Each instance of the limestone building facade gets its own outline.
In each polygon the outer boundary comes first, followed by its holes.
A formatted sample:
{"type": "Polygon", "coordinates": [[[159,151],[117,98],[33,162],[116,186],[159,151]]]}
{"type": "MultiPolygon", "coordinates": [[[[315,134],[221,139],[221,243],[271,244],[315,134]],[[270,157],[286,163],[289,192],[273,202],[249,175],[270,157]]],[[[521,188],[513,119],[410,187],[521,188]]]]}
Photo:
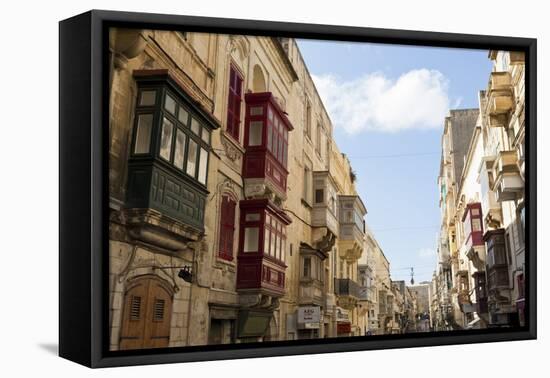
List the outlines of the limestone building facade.
{"type": "Polygon", "coordinates": [[[525,136],[524,97],[524,57],[522,53],[502,51],[489,51],[489,57],[493,62],[493,70],[490,75],[487,89],[479,92],[479,110],[453,110],[446,121],[442,142],[442,155],[439,182],[442,219],[438,252],[439,266],[433,280],[435,295],[432,304],[432,311],[438,314],[438,327],[451,329],[519,326],[524,324],[525,278],[524,274],[525,256],[525,177],[524,140],[525,136]],[[465,123],[452,122],[458,112],[467,112],[471,115],[465,123]]]}
{"type": "Polygon", "coordinates": [[[109,236],[110,346],[112,350],[359,335],[364,329],[360,323],[361,290],[358,281],[358,261],[364,252],[366,207],[355,189],[355,174],[346,156],[340,152],[332,136],[333,127],[294,39],[165,31],[112,29],[110,35],[109,169],[110,221],[109,236]]]}

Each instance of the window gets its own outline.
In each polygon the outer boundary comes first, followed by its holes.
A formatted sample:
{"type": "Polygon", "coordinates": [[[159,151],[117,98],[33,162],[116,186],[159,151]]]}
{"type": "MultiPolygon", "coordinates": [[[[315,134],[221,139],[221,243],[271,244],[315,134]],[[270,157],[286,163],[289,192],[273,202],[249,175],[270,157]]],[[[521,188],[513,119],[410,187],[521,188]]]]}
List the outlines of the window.
{"type": "Polygon", "coordinates": [[[174,155],[174,165],[178,168],[182,170],[183,170],[184,164],[184,160],[186,140],[186,136],[183,131],[182,131],[178,129],[176,135],[176,141],[174,155]]]}
{"type": "Polygon", "coordinates": [[[262,134],[263,122],[261,121],[252,121],[254,122],[250,122],[249,131],[249,135],[248,146],[258,146],[262,144],[262,134]]]}
{"type": "Polygon", "coordinates": [[[324,190],[322,189],[316,189],[315,192],[315,203],[319,204],[324,202],[324,190]]]}
{"type": "Polygon", "coordinates": [[[166,118],[163,118],[163,121],[161,134],[160,157],[164,158],[164,159],[169,161],[171,156],[172,139],[174,124],[166,118]]]}
{"type": "Polygon", "coordinates": [[[305,202],[309,205],[311,204],[312,182],[312,168],[309,159],[305,161],[304,171],[303,190],[302,197],[305,202]]]}
{"type": "Polygon", "coordinates": [[[151,133],[153,121],[153,114],[138,114],[137,126],[136,139],[134,150],[134,154],[144,154],[149,153],[149,149],[151,137],[151,133]]]}
{"type": "Polygon", "coordinates": [[[271,257],[280,261],[286,261],[286,228],[284,224],[276,218],[268,213],[265,214],[264,229],[264,241],[263,254],[271,257]]]}
{"type": "Polygon", "coordinates": [[[165,97],[164,108],[170,113],[175,115],[176,111],[176,103],[174,99],[169,95],[167,94],[165,97]]]}
{"type": "Polygon", "coordinates": [[[232,136],[235,140],[239,140],[240,115],[242,91],[242,78],[234,66],[232,64],[230,67],[229,89],[228,100],[227,123],[227,133],[232,136]]]}
{"type": "Polygon", "coordinates": [[[136,109],[136,122],[133,155],[152,154],[179,171],[186,173],[201,184],[206,185],[209,154],[210,132],[206,119],[190,110],[192,106],[184,97],[163,86],[156,88],[140,89],[136,109]],[[151,144],[156,140],[156,145],[151,144]]]}
{"type": "Polygon", "coordinates": [[[316,138],[315,147],[316,151],[320,156],[321,152],[321,138],[322,128],[321,124],[317,124],[316,134],[316,138]]]}
{"type": "Polygon", "coordinates": [[[304,257],[303,260],[303,272],[302,276],[305,278],[311,278],[311,258],[309,257],[304,257]]]}
{"type": "Polygon", "coordinates": [[[268,128],[267,132],[268,136],[267,144],[267,148],[271,153],[276,160],[282,165],[286,167],[287,161],[287,144],[288,132],[282,121],[280,121],[279,117],[275,115],[272,122],[268,122],[268,128]]]}
{"type": "Polygon", "coordinates": [[[195,141],[191,140],[189,142],[188,149],[187,164],[187,168],[186,173],[191,176],[195,177],[197,158],[197,144],[195,141]]]}
{"type": "Polygon", "coordinates": [[[139,106],[154,106],[156,102],[156,90],[145,90],[141,91],[140,96],[139,106]]]}
{"type": "Polygon", "coordinates": [[[259,229],[258,227],[246,227],[244,231],[244,247],[243,251],[246,252],[256,252],[258,251],[259,229]]]}
{"type": "Polygon", "coordinates": [[[310,102],[306,98],[305,122],[304,129],[304,131],[307,137],[311,139],[311,106],[310,102]]]}
{"type": "Polygon", "coordinates": [[[219,249],[219,256],[222,258],[230,261],[233,260],[234,230],[235,232],[235,215],[236,201],[232,200],[230,196],[226,195],[222,196],[220,216],[220,226],[219,249]]]}
{"type": "Polygon", "coordinates": [[[200,150],[199,160],[198,181],[203,184],[206,184],[207,171],[208,155],[208,151],[205,149],[201,147],[200,150]]]}

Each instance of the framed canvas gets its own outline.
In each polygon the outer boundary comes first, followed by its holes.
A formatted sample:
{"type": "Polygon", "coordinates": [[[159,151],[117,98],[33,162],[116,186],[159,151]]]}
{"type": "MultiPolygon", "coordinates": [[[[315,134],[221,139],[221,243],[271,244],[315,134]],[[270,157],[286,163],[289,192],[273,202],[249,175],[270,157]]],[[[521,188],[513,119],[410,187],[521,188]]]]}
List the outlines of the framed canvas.
{"type": "Polygon", "coordinates": [[[536,337],[536,39],[104,11],[95,10],[60,22],[60,260],[59,355],[90,367],[100,367],[532,339],[536,337]]]}

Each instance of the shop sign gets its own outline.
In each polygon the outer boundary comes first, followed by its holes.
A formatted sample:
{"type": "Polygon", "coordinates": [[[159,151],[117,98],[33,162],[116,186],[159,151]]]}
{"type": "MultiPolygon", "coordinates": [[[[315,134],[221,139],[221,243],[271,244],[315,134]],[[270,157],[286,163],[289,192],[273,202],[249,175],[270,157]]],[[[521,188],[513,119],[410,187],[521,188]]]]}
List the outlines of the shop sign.
{"type": "Polygon", "coordinates": [[[319,323],[321,320],[321,314],[320,307],[318,306],[302,306],[304,307],[299,307],[298,312],[298,323],[319,323]]]}

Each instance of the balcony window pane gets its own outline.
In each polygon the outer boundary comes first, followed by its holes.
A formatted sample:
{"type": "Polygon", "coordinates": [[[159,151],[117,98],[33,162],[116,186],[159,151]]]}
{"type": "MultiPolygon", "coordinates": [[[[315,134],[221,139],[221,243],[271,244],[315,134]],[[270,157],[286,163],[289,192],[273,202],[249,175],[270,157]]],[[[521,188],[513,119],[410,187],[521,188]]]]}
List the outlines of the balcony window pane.
{"type": "Polygon", "coordinates": [[[324,190],[322,189],[316,189],[315,192],[315,202],[319,204],[324,202],[324,190]]]}
{"type": "Polygon", "coordinates": [[[205,148],[200,148],[199,173],[198,171],[198,181],[202,183],[202,184],[206,184],[207,170],[208,156],[208,152],[205,148]]]}
{"type": "Polygon", "coordinates": [[[271,152],[272,150],[272,130],[273,126],[274,125],[270,124],[267,131],[267,147],[271,152]]]}
{"type": "Polygon", "coordinates": [[[252,121],[254,122],[250,122],[249,133],[249,146],[257,146],[261,145],[262,141],[262,136],[263,122],[261,121],[252,121]]]}
{"type": "Polygon", "coordinates": [[[201,135],[202,140],[208,144],[210,144],[210,131],[203,127],[202,132],[202,137],[201,135]]]}
{"type": "Polygon", "coordinates": [[[173,128],[174,127],[173,123],[166,118],[163,118],[163,122],[161,134],[160,156],[166,160],[170,160],[172,144],[173,128]]]}
{"type": "Polygon", "coordinates": [[[254,252],[258,251],[258,244],[259,228],[257,227],[247,227],[244,231],[244,252],[254,252]]]}
{"type": "Polygon", "coordinates": [[[270,232],[268,228],[265,228],[264,231],[264,248],[263,250],[264,254],[268,254],[269,253],[270,237],[270,232]]]}
{"type": "Polygon", "coordinates": [[[273,119],[273,113],[270,106],[269,108],[268,106],[268,118],[272,123],[273,119]]]}
{"type": "Polygon", "coordinates": [[[259,115],[263,115],[263,107],[261,106],[257,106],[259,107],[251,107],[250,110],[250,115],[254,116],[259,115]]]}
{"type": "Polygon", "coordinates": [[[278,153],[278,161],[282,163],[283,161],[283,143],[284,143],[283,139],[281,135],[279,135],[278,153]]]}
{"type": "Polygon", "coordinates": [[[181,130],[177,130],[176,137],[176,141],[174,155],[174,165],[178,168],[183,170],[184,166],[185,144],[186,140],[186,136],[181,130]]]}
{"type": "Polygon", "coordinates": [[[200,135],[200,123],[194,118],[192,118],[191,121],[191,128],[192,132],[198,136],[200,135]]]}
{"type": "Polygon", "coordinates": [[[135,154],[141,154],[149,152],[150,144],[151,133],[153,118],[153,114],[140,114],[138,117],[135,146],[134,151],[135,154]]]}
{"type": "Polygon", "coordinates": [[[477,218],[473,218],[475,219],[472,219],[472,231],[481,231],[481,220],[477,218]]]}
{"type": "Polygon", "coordinates": [[[176,107],[176,103],[174,99],[169,95],[167,94],[165,98],[164,108],[169,112],[172,114],[175,114],[176,107]]]}
{"type": "Polygon", "coordinates": [[[277,158],[277,153],[278,139],[278,135],[273,127],[273,131],[272,150],[271,150],[275,158],[277,158]]]}
{"type": "Polygon", "coordinates": [[[311,274],[311,258],[309,257],[305,257],[303,260],[303,277],[308,278],[310,278],[311,274]]]}
{"type": "Polygon", "coordinates": [[[139,105],[142,106],[151,106],[155,105],[156,101],[156,91],[154,90],[141,91],[139,105]]]}
{"type": "Polygon", "coordinates": [[[269,255],[272,256],[275,252],[275,246],[276,248],[275,241],[275,232],[271,231],[271,247],[269,249],[269,255]]]}
{"type": "Polygon", "coordinates": [[[260,219],[260,214],[258,213],[248,213],[247,215],[246,213],[245,220],[246,222],[250,222],[259,221],[260,219]]]}
{"type": "Polygon", "coordinates": [[[188,153],[187,160],[187,164],[186,173],[191,176],[195,177],[197,161],[197,154],[198,150],[197,145],[193,140],[189,139],[188,153]]]}
{"type": "Polygon", "coordinates": [[[282,258],[282,240],[280,236],[278,234],[277,239],[277,245],[278,249],[277,253],[277,257],[280,261],[282,258]]]}
{"type": "Polygon", "coordinates": [[[178,115],[178,120],[183,124],[187,126],[188,122],[189,114],[186,109],[180,106],[179,108],[178,115]]]}

